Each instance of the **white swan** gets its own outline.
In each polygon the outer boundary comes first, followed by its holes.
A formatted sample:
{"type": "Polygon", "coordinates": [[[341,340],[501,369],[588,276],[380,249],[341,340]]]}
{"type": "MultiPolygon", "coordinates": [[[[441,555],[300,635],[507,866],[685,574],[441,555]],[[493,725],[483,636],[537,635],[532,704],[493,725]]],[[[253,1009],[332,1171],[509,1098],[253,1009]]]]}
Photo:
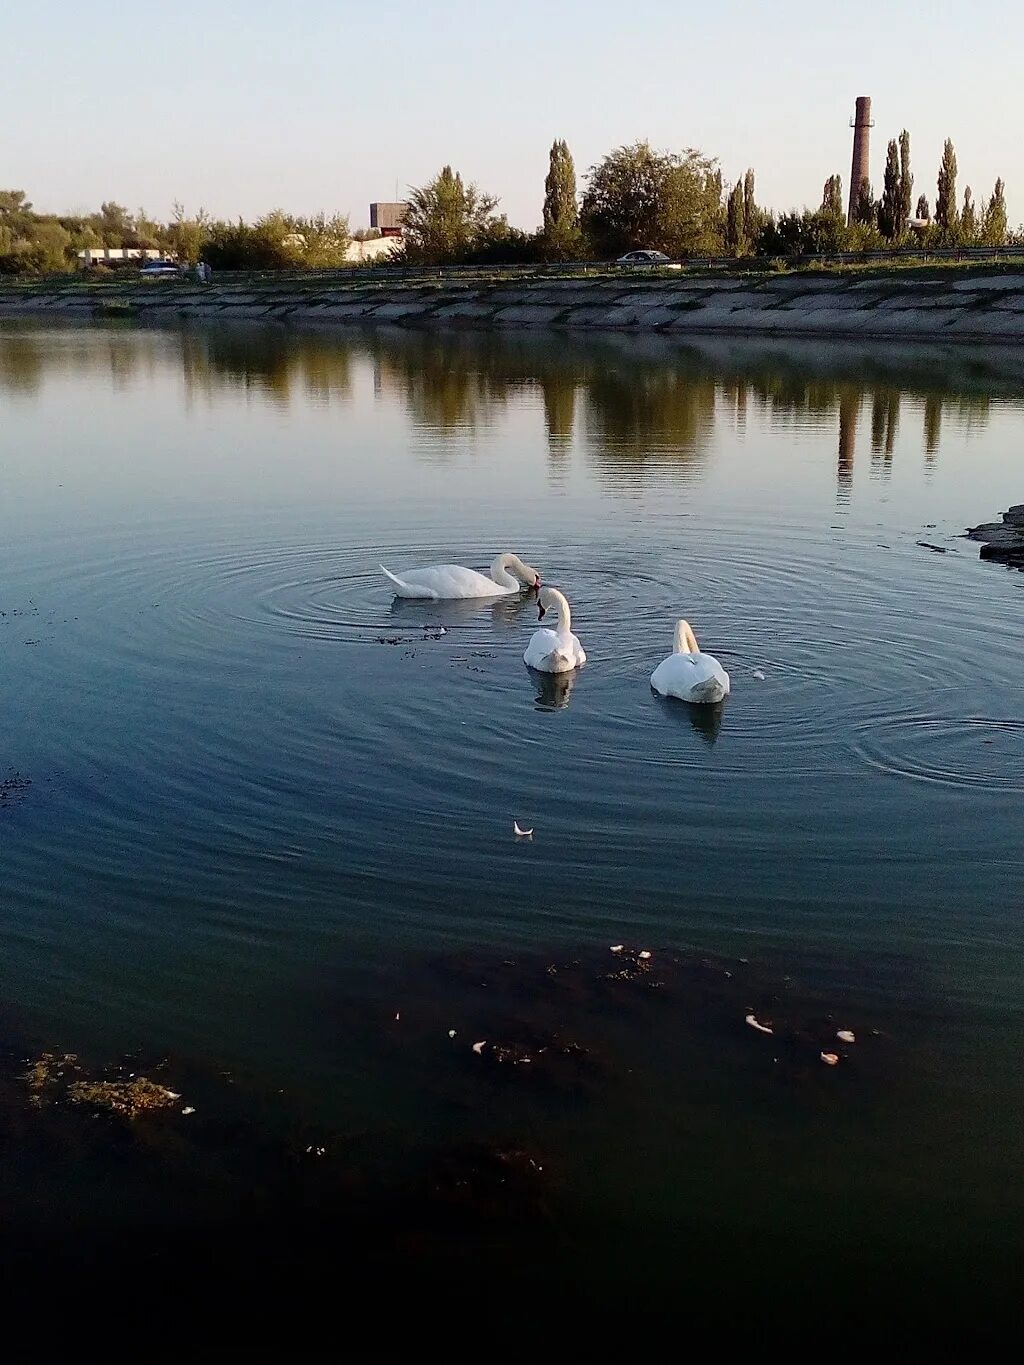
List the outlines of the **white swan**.
{"type": "Polygon", "coordinates": [[[651,686],[662,696],[678,698],[687,702],[711,704],[720,702],[730,691],[729,675],[715,657],[701,652],[689,623],[682,619],[677,622],[674,641],[674,652],[658,665],[651,677],[651,686]]]}
{"type": "Polygon", "coordinates": [[[557,589],[549,587],[541,589],[538,601],[539,618],[543,620],[546,610],[555,609],[559,615],[557,631],[546,628],[539,629],[534,633],[524,654],[524,662],[531,668],[541,672],[554,674],[568,672],[583,666],[586,661],[586,655],[577,637],[571,633],[571,615],[569,605],[564,595],[557,589]]]}
{"type": "Polygon", "coordinates": [[[456,565],[437,565],[409,571],[404,577],[398,577],[381,565],[382,571],[394,586],[397,597],[432,601],[503,596],[519,593],[525,588],[540,587],[540,577],[536,570],[526,564],[516,554],[506,553],[496,557],[490,568],[490,576],[456,565]]]}

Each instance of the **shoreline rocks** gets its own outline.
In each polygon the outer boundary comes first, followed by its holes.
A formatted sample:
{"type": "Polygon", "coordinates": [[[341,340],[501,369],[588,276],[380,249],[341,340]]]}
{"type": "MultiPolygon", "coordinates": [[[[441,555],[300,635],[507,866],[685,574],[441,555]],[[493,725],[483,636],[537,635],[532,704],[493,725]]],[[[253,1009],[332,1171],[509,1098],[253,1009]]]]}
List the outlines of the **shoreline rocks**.
{"type": "Polygon", "coordinates": [[[983,524],[967,529],[967,538],[981,542],[980,559],[1005,563],[1009,566],[1024,569],[1024,503],[1013,506],[1003,513],[1001,521],[983,524]]]}

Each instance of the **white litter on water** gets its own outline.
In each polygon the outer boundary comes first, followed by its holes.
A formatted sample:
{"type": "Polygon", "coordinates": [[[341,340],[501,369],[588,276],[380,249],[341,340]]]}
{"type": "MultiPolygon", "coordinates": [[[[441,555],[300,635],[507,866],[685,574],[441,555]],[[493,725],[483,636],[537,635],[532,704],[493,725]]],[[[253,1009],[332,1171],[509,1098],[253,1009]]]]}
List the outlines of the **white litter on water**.
{"type": "Polygon", "coordinates": [[[761,681],[766,680],[766,675],[762,670],[758,669],[754,670],[752,675],[754,679],[761,681]]]}
{"type": "Polygon", "coordinates": [[[610,947],[610,951],[617,954],[622,952],[624,948],[624,944],[618,944],[610,947]]]}
{"type": "Polygon", "coordinates": [[[481,1055],[486,1045],[486,1040],[472,1044],[472,1049],[477,1055],[481,1055]]]}
{"type": "Polygon", "coordinates": [[[639,959],[644,960],[649,960],[653,954],[648,950],[641,950],[638,955],[639,959]]]}
{"type": "Polygon", "coordinates": [[[196,1113],[194,1106],[186,1106],[181,1111],[182,1115],[186,1116],[196,1113]]]}
{"type": "Polygon", "coordinates": [[[400,1012],[396,1012],[394,1019],[396,1022],[400,1021],[400,1012]]]}
{"type": "Polygon", "coordinates": [[[527,829],[522,829],[514,819],[513,825],[514,835],[520,838],[532,838],[534,832],[533,828],[527,829]]]}
{"type": "Polygon", "coordinates": [[[181,1095],[177,1093],[165,1088],[164,1093],[167,1099],[172,1100],[177,1100],[181,1098],[181,1095]]]}
{"type": "Polygon", "coordinates": [[[760,1023],[757,1019],[755,1015],[751,1013],[744,1017],[747,1025],[758,1031],[769,1035],[773,1034],[773,1027],[760,1023]]]}
{"type": "Polygon", "coordinates": [[[829,1066],[836,1066],[839,1062],[839,1057],[837,1054],[829,1052],[821,1052],[820,1056],[822,1061],[829,1066]]]}
{"type": "Polygon", "coordinates": [[[456,1030],[450,1029],[448,1033],[449,1038],[452,1039],[456,1037],[456,1030]]]}
{"type": "Polygon", "coordinates": [[[837,1032],[836,1037],[840,1040],[846,1043],[851,1044],[855,1043],[855,1035],[853,1031],[849,1030],[841,1030],[837,1032]]]}

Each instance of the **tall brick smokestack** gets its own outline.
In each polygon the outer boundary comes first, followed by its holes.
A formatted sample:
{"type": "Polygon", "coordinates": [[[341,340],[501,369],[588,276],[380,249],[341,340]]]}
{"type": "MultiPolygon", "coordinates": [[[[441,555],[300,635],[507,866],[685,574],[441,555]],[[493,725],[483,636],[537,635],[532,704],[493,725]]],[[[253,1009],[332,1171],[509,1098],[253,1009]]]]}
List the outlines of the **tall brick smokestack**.
{"type": "Polygon", "coordinates": [[[869,179],[870,130],[873,125],[871,118],[871,98],[862,96],[857,98],[856,103],[855,117],[851,124],[854,130],[852,162],[848,216],[848,223],[853,224],[856,206],[863,181],[869,179]]]}

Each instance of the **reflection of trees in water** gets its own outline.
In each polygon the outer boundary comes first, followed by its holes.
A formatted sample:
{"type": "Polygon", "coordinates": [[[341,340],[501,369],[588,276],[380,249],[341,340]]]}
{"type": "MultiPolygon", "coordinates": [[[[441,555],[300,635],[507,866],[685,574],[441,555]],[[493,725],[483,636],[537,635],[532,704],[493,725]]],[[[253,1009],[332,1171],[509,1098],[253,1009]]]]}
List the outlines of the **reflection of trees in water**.
{"type": "Polygon", "coordinates": [[[631,473],[645,465],[685,468],[699,463],[713,433],[717,385],[714,379],[681,373],[673,365],[639,366],[596,369],[583,390],[588,453],[607,473],[631,473]]]}
{"type": "Polygon", "coordinates": [[[362,341],[373,357],[378,391],[401,395],[416,426],[443,434],[489,425],[497,411],[505,408],[513,391],[526,382],[522,365],[500,343],[502,339],[491,333],[449,333],[426,331],[401,334],[369,332],[362,341]]]}
{"type": "Polygon", "coordinates": [[[62,327],[59,331],[51,326],[31,325],[23,330],[0,331],[0,391],[27,394],[38,394],[47,378],[60,379],[109,380],[115,389],[125,389],[139,376],[153,375],[167,348],[167,339],[159,333],[112,327],[62,327]]]}
{"type": "Polygon", "coordinates": [[[852,485],[861,415],[867,408],[873,470],[885,473],[893,459],[902,414],[921,412],[926,469],[936,462],[944,428],[971,434],[986,427],[994,396],[1021,402],[1024,372],[1010,349],[984,351],[815,342],[702,339],[698,344],[626,334],[571,336],[539,331],[305,331],[255,325],[197,327],[176,331],[120,325],[76,328],[22,325],[0,333],[0,389],[35,395],[49,372],[100,377],[120,388],[147,381],[161,369],[180,361],[189,398],[237,392],[282,405],[301,397],[316,404],[350,399],[354,361],[371,361],[376,393],[399,398],[415,424],[438,435],[433,451],[447,448],[447,436],[491,425],[510,404],[524,397],[542,411],[552,473],[564,472],[578,441],[601,476],[634,482],[637,469],[699,470],[709,448],[716,419],[742,432],[758,417],[769,427],[837,431],[837,494],[847,498],[852,485]]]}
{"type": "Polygon", "coordinates": [[[839,396],[838,413],[839,431],[837,469],[837,492],[841,500],[848,501],[852,484],[857,428],[863,397],[861,390],[855,386],[843,386],[839,396]]]}
{"type": "Polygon", "coordinates": [[[581,413],[588,454],[611,470],[627,461],[685,465],[707,443],[714,417],[715,379],[708,375],[695,378],[679,367],[671,353],[660,352],[656,362],[642,351],[632,356],[589,338],[554,338],[549,334],[477,332],[420,332],[403,334],[370,334],[365,340],[374,357],[377,389],[400,393],[417,425],[441,434],[488,425],[516,396],[540,393],[552,470],[559,471],[571,449],[581,413]]]}
{"type": "Polygon", "coordinates": [[[890,475],[896,437],[899,425],[900,405],[900,394],[898,390],[888,389],[876,389],[872,396],[871,415],[871,466],[873,474],[886,478],[890,475]]]}
{"type": "Polygon", "coordinates": [[[577,387],[576,377],[563,371],[553,371],[542,376],[540,381],[543,398],[546,431],[550,454],[556,459],[568,452],[571,446],[575,425],[577,387]]]}
{"type": "Polygon", "coordinates": [[[279,406],[287,406],[299,390],[315,402],[325,403],[335,399],[347,400],[351,394],[351,339],[323,338],[315,334],[288,332],[277,329],[231,327],[193,330],[180,334],[186,389],[190,397],[203,394],[210,398],[220,391],[253,392],[279,406]]]}
{"type": "Polygon", "coordinates": [[[43,348],[36,337],[31,334],[17,334],[5,335],[0,332],[0,388],[15,394],[34,394],[41,388],[47,363],[43,348]]]}

